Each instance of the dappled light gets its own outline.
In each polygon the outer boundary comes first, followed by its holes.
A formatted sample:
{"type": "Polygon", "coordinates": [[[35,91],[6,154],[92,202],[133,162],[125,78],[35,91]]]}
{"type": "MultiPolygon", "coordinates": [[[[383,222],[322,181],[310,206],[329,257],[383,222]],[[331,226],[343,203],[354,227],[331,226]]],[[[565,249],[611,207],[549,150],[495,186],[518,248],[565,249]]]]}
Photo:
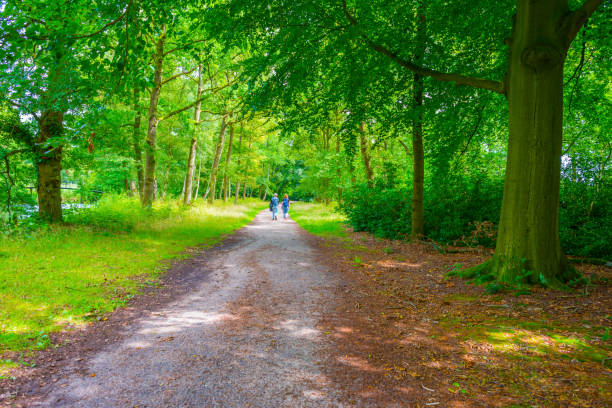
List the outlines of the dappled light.
{"type": "Polygon", "coordinates": [[[280,330],[284,330],[288,331],[291,336],[310,338],[311,339],[316,340],[320,333],[317,329],[310,327],[301,325],[301,322],[293,320],[289,320],[280,322],[275,328],[280,330]]]}

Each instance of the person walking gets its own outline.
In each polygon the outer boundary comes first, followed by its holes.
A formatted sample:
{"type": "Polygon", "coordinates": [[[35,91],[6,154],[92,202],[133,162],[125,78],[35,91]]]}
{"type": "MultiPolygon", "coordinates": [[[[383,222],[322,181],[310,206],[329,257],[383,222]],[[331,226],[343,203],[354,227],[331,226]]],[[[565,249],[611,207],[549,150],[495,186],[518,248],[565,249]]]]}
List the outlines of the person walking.
{"type": "Polygon", "coordinates": [[[287,194],[284,194],[284,196],[282,202],[283,219],[286,221],[289,210],[290,203],[289,198],[287,194]]]}
{"type": "Polygon", "coordinates": [[[272,220],[277,220],[278,205],[279,203],[278,194],[276,193],[274,193],[270,203],[270,209],[272,213],[272,220]]]}

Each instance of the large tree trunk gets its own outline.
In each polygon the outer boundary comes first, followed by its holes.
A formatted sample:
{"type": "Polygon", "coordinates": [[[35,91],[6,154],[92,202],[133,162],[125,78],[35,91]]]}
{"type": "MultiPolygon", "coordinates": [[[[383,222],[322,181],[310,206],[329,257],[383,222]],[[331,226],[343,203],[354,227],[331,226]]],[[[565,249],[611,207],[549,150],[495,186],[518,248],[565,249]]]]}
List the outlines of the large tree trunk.
{"type": "Polygon", "coordinates": [[[198,65],[198,85],[196,98],[199,102],[196,104],[194,114],[194,130],[190,145],[186,178],[185,179],[184,188],[185,192],[183,204],[188,206],[191,202],[192,196],[192,191],[193,177],[195,169],[195,160],[197,148],[197,131],[199,124],[201,109],[201,102],[200,100],[202,92],[202,66],[198,65]]]}
{"type": "Polygon", "coordinates": [[[562,29],[562,24],[569,11],[565,0],[536,1],[519,0],[510,48],[509,69],[506,81],[509,116],[509,135],[505,185],[495,255],[485,267],[490,269],[499,281],[511,282],[526,271],[533,271],[528,281],[554,285],[573,279],[578,275],[568,264],[560,246],[558,223],[562,137],[563,97],[563,68],[566,52],[569,45],[568,32],[562,29]]]}
{"type": "Polygon", "coordinates": [[[142,158],[141,137],[141,118],[140,103],[139,88],[134,88],[134,105],[133,107],[135,115],[134,119],[133,128],[132,140],[134,152],[134,158],[137,176],[139,198],[142,200],[144,187],[144,178],[142,158]]]}
{"type": "Polygon", "coordinates": [[[38,171],[38,183],[37,187],[38,197],[39,213],[40,217],[53,222],[61,221],[62,217],[61,200],[61,169],[62,147],[58,146],[51,149],[47,144],[50,138],[59,137],[63,131],[63,112],[58,112],[49,110],[44,112],[41,116],[39,123],[39,133],[35,143],[35,151],[38,157],[37,169],[38,171]]]}
{"type": "Polygon", "coordinates": [[[220,160],[223,150],[224,138],[227,125],[226,120],[226,116],[223,116],[222,118],[220,131],[216,147],[215,155],[213,161],[211,169],[210,177],[207,190],[208,198],[208,202],[212,204],[215,198],[217,180],[218,168],[220,160]]]}
{"type": "Polygon", "coordinates": [[[156,45],[156,51],[154,57],[154,79],[153,88],[151,92],[148,114],[148,128],[146,142],[144,185],[142,203],[144,207],[150,207],[155,199],[155,179],[156,161],[155,157],[156,143],[156,135],[158,123],[157,112],[157,108],[162,85],[162,75],[164,55],[164,47],[166,36],[165,25],[156,45]]]}
{"type": "Polygon", "coordinates": [[[229,198],[230,190],[229,173],[229,169],[231,158],[233,144],[234,130],[234,126],[233,122],[229,122],[230,133],[229,131],[230,135],[228,143],[228,147],[224,171],[223,190],[223,198],[224,202],[227,202],[229,198]]]}
{"type": "Polygon", "coordinates": [[[362,121],[359,131],[360,139],[360,149],[365,171],[366,176],[366,180],[369,187],[373,187],[373,171],[371,167],[369,151],[368,147],[369,143],[367,137],[365,129],[365,125],[362,121]]]}

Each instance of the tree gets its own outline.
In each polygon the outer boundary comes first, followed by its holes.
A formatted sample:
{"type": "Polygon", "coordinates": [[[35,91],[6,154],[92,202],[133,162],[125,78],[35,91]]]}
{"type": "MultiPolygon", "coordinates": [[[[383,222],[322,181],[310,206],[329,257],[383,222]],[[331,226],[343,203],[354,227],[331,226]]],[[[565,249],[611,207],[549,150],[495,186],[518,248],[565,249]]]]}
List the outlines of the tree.
{"type": "Polygon", "coordinates": [[[38,129],[32,148],[37,157],[37,183],[39,215],[54,222],[61,220],[61,187],[62,149],[67,137],[64,127],[66,115],[70,115],[98,93],[100,89],[105,89],[101,84],[109,76],[103,77],[105,73],[116,72],[115,67],[120,65],[121,55],[107,57],[118,41],[109,31],[116,29],[129,12],[129,4],[107,1],[98,1],[95,10],[89,6],[89,2],[79,1],[62,4],[36,0],[29,2],[9,2],[2,5],[1,17],[0,71],[2,75],[0,85],[2,94],[25,115],[35,118],[38,129]],[[66,19],[65,15],[71,15],[72,19],[66,19]]]}

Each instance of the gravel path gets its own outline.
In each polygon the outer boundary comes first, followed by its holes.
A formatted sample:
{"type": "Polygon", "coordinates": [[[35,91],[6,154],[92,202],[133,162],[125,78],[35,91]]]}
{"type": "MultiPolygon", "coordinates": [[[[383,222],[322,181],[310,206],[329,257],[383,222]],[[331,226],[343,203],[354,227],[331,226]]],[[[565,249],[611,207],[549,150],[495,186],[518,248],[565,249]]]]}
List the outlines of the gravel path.
{"type": "Polygon", "coordinates": [[[206,262],[193,263],[194,267],[210,268],[214,271],[193,287],[192,292],[126,327],[130,334],[121,341],[101,351],[90,360],[87,374],[73,376],[59,383],[42,406],[49,407],[311,407],[344,406],[342,394],[322,373],[320,368],[328,356],[326,336],[315,328],[319,317],[335,307],[333,294],[338,284],[328,270],[319,264],[304,232],[292,221],[271,221],[268,212],[261,212],[250,225],[239,231],[237,243],[206,262]]]}

